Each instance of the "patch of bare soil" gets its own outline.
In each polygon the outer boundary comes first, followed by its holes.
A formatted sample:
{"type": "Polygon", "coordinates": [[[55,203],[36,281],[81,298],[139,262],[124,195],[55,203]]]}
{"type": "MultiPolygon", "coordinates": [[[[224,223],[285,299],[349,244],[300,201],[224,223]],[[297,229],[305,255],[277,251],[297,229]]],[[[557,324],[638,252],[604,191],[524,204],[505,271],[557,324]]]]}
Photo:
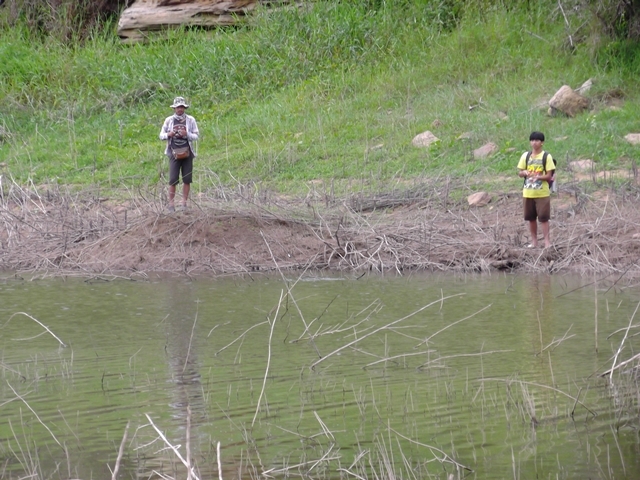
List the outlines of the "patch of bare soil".
{"type": "Polygon", "coordinates": [[[113,201],[88,192],[74,196],[50,190],[36,192],[17,189],[4,193],[0,207],[0,270],[40,276],[59,275],[144,277],[163,274],[200,275],[250,274],[281,269],[306,269],[363,272],[449,271],[454,272],[543,272],[602,273],[634,276],[640,273],[640,194],[637,190],[614,193],[604,192],[588,195],[575,189],[561,192],[552,198],[551,249],[525,248],[530,240],[526,225],[522,218],[520,193],[494,194],[490,205],[471,209],[464,199],[455,201],[432,185],[408,192],[371,196],[354,195],[344,200],[317,195],[297,200],[252,192],[200,195],[186,212],[166,213],[159,195],[152,201],[145,193],[134,199],[113,201]]]}

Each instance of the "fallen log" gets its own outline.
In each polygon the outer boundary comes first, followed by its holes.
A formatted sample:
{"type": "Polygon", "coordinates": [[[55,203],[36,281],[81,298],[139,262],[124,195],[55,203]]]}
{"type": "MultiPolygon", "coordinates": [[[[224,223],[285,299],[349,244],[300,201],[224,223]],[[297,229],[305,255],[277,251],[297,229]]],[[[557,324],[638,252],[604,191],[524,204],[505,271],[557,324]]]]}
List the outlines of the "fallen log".
{"type": "MultiPolygon", "coordinates": [[[[243,17],[253,10],[261,3],[274,3],[257,0],[135,0],[130,6],[123,11],[119,20],[117,34],[124,42],[131,43],[143,40],[153,33],[183,25],[207,27],[213,27],[236,24],[243,17]]],[[[281,1],[275,3],[286,3],[281,1]]]]}

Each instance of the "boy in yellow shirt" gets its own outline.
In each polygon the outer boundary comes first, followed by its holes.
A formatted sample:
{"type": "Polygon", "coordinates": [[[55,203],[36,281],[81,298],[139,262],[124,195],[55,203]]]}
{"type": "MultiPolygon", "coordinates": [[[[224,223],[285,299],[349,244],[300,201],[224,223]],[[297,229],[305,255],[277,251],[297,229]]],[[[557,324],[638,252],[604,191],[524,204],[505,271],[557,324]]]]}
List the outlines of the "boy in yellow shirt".
{"type": "Polygon", "coordinates": [[[550,210],[550,194],[549,183],[555,172],[555,164],[551,155],[542,149],[545,138],[543,133],[534,131],[530,135],[531,152],[523,153],[517,166],[518,170],[518,176],[525,179],[523,189],[523,202],[524,218],[529,224],[529,229],[531,236],[531,247],[538,247],[537,226],[538,220],[543,233],[545,248],[551,247],[549,228],[550,210]]]}

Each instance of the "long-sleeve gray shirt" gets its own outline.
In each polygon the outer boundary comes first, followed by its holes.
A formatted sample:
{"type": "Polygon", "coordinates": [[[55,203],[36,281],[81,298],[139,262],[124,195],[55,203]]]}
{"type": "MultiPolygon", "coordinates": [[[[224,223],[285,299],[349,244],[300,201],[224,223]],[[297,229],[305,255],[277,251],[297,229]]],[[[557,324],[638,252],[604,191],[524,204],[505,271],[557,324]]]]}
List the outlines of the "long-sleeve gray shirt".
{"type": "MultiPolygon", "coordinates": [[[[194,147],[194,142],[198,140],[199,136],[199,132],[195,118],[192,116],[185,114],[186,120],[186,125],[187,139],[194,158],[196,155],[196,150],[194,147]]],[[[165,155],[169,155],[169,150],[170,138],[167,134],[173,130],[174,115],[171,115],[165,119],[159,135],[160,140],[166,141],[167,145],[165,149],[165,155]]]]}

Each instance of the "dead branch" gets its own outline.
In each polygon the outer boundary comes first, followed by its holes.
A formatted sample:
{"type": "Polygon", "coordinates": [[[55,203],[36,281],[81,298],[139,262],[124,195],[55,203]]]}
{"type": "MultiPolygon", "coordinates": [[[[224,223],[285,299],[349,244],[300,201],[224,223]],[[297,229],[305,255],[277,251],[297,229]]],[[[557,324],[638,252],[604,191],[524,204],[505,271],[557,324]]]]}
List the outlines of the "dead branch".
{"type": "MultiPolygon", "coordinates": [[[[310,368],[314,369],[317,365],[333,355],[353,345],[366,338],[390,327],[405,320],[414,316],[435,304],[441,302],[441,300],[437,300],[426,305],[408,315],[383,326],[378,328],[367,334],[362,336],[335,350],[324,357],[311,364],[310,368]]],[[[464,293],[459,294],[455,294],[443,298],[445,299],[453,298],[455,297],[464,295],[464,293]]]]}
{"type": "MultiPolygon", "coordinates": [[[[30,315],[24,312],[16,312],[10,316],[6,323],[0,327],[0,328],[4,328],[16,315],[23,315],[29,318],[37,323],[44,328],[47,333],[51,334],[60,344],[64,348],[68,347],[64,342],[51,331],[48,327],[38,320],[30,315]]],[[[42,332],[42,333],[34,337],[17,339],[16,340],[20,341],[29,340],[38,337],[46,332],[42,332]]]]}
{"type": "Polygon", "coordinates": [[[121,460],[123,456],[124,452],[124,448],[130,423],[128,420],[119,449],[118,454],[114,468],[112,474],[112,480],[116,480],[121,460]]]}

